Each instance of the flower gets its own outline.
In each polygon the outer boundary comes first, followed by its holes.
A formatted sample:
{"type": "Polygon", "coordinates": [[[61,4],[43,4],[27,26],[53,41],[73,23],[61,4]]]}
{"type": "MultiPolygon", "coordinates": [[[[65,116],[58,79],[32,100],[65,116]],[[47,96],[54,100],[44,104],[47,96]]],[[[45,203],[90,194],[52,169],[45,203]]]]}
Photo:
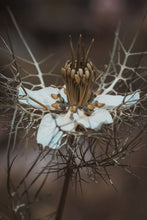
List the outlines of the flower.
{"type": "Polygon", "coordinates": [[[99,91],[93,92],[93,87],[95,79],[95,70],[92,63],[88,61],[88,56],[92,46],[93,39],[87,51],[86,55],[82,54],[81,43],[81,35],[78,46],[77,59],[75,59],[75,54],[73,48],[72,41],[70,38],[70,42],[72,54],[72,61],[68,60],[65,64],[64,68],[61,68],[61,72],[63,76],[64,82],[64,86],[58,87],[52,86],[48,87],[35,91],[30,90],[21,86],[18,89],[18,95],[20,103],[40,109],[45,109],[48,113],[42,118],[37,134],[37,143],[42,145],[43,147],[48,146],[53,149],[57,149],[61,147],[61,139],[69,133],[75,132],[78,125],[79,125],[86,129],[92,129],[96,131],[100,130],[103,124],[113,124],[113,114],[116,110],[130,107],[131,106],[136,103],[139,98],[139,92],[135,92],[131,94],[126,96],[118,95],[111,95],[107,94],[99,93],[99,91]]]}

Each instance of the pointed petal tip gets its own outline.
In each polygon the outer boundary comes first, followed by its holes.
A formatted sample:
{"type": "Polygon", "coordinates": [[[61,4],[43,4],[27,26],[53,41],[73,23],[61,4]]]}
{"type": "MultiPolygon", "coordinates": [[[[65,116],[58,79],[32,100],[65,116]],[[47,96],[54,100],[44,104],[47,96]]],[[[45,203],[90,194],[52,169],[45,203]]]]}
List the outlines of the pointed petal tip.
{"type": "Polygon", "coordinates": [[[127,102],[124,104],[128,105],[132,105],[136,103],[140,98],[140,91],[136,91],[136,92],[130,95],[126,96],[125,100],[123,101],[127,102]]]}

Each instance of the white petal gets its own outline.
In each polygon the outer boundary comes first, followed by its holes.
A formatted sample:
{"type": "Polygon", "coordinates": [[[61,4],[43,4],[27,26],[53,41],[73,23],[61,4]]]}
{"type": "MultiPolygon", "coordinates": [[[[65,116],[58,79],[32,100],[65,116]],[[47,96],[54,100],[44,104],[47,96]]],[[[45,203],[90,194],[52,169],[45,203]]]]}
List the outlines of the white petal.
{"type": "Polygon", "coordinates": [[[135,92],[137,93],[134,93],[125,97],[126,96],[116,95],[98,95],[94,100],[94,101],[98,101],[99,103],[103,103],[106,105],[102,108],[108,109],[111,109],[120,105],[124,103],[125,107],[127,105],[131,105],[136,103],[136,102],[139,98],[140,94],[139,96],[139,92],[135,92]]]}
{"type": "Polygon", "coordinates": [[[43,118],[40,124],[37,134],[37,143],[42,145],[43,147],[48,146],[53,149],[58,149],[60,146],[63,133],[61,130],[60,132],[58,127],[57,127],[55,119],[53,118],[51,114],[46,114],[43,118]]]}
{"type": "Polygon", "coordinates": [[[95,108],[94,112],[89,116],[86,116],[82,110],[78,110],[78,117],[75,118],[75,120],[76,120],[78,124],[82,124],[84,127],[89,128],[96,130],[98,130],[102,128],[100,127],[104,124],[110,124],[114,121],[113,120],[110,114],[107,110],[101,108],[99,109],[100,108],[95,108]]]}
{"type": "Polygon", "coordinates": [[[36,102],[32,100],[28,97],[29,96],[34,99],[46,106],[51,108],[51,105],[57,101],[51,97],[52,92],[54,94],[61,94],[61,96],[64,95],[64,97],[63,98],[67,100],[65,93],[63,88],[61,89],[51,87],[47,87],[42,89],[33,91],[26,88],[25,89],[28,95],[28,96],[27,97],[24,91],[20,86],[18,89],[19,102],[22,102],[20,103],[30,105],[37,108],[41,108],[43,107],[36,102]]]}
{"type": "Polygon", "coordinates": [[[139,99],[140,98],[140,94],[141,93],[137,92],[136,93],[126,96],[125,101],[125,105],[132,105],[136,103],[139,99]]]}
{"type": "Polygon", "coordinates": [[[57,125],[64,131],[73,131],[75,126],[75,123],[71,116],[71,114],[72,114],[70,110],[65,114],[63,114],[59,115],[59,116],[56,120],[57,125]]]}

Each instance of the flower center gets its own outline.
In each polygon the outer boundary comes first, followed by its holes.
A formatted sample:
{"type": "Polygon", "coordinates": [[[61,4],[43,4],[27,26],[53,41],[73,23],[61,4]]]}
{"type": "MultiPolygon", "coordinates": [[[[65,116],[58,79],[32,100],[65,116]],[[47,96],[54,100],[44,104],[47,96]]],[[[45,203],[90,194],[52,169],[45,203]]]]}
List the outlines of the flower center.
{"type": "Polygon", "coordinates": [[[70,39],[70,43],[72,55],[72,61],[68,60],[63,68],[61,68],[61,72],[63,76],[65,85],[66,85],[66,92],[68,100],[70,106],[75,106],[79,108],[80,108],[86,105],[90,99],[91,98],[94,81],[95,75],[95,71],[92,62],[89,62],[88,59],[89,54],[94,41],[93,39],[86,53],[85,55],[85,53],[81,43],[81,40],[82,36],[80,35],[77,52],[77,58],[75,58],[75,53],[74,51],[71,36],[70,39]]]}

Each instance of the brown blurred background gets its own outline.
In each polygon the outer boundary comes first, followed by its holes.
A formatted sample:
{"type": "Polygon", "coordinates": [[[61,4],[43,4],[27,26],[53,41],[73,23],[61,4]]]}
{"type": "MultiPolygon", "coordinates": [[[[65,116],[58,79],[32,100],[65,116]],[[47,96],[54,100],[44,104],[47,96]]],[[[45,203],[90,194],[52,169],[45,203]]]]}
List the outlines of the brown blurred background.
{"type": "MultiPolygon", "coordinates": [[[[13,44],[16,54],[27,58],[22,42],[18,39],[18,35],[5,8],[8,5],[11,9],[22,31],[24,36],[38,60],[50,54],[54,55],[43,68],[50,69],[57,63],[58,64],[54,72],[58,73],[61,67],[70,55],[68,37],[69,33],[73,36],[74,46],[77,41],[80,33],[82,33],[84,39],[85,45],[90,42],[91,38],[95,37],[95,43],[90,57],[99,69],[103,69],[104,64],[108,64],[110,52],[112,48],[115,30],[119,20],[122,20],[121,33],[121,37],[128,45],[131,38],[137,29],[147,8],[147,0],[61,0],[17,0],[9,1],[1,0],[0,5],[0,33],[4,38],[7,27],[13,44]]],[[[75,190],[71,183],[63,220],[91,220],[89,219],[98,220],[147,220],[147,170],[141,166],[147,166],[147,162],[146,157],[147,153],[147,149],[145,148],[133,155],[125,162],[132,165],[131,169],[139,178],[125,172],[123,170],[114,168],[110,169],[110,174],[118,192],[115,192],[111,185],[107,185],[98,177],[98,183],[83,183],[83,196],[79,189],[76,195],[75,190]]],[[[41,203],[36,204],[32,212],[35,219],[45,215],[50,211],[55,211],[61,190],[61,181],[51,181],[49,180],[41,194],[40,199],[41,203]]],[[[1,159],[0,164],[1,173],[0,182],[0,194],[4,204],[9,205],[6,192],[6,154],[5,150],[8,137],[8,126],[10,118],[6,116],[1,122],[0,129],[0,155],[1,159]]],[[[35,149],[25,155],[24,151],[19,149],[17,153],[20,157],[17,162],[13,171],[13,178],[17,181],[22,174],[22,171],[27,170],[29,163],[27,162],[33,160],[35,149]]],[[[147,19],[143,25],[139,39],[136,44],[136,48],[143,51],[147,49],[147,19]]],[[[1,52],[1,66],[3,56],[1,52]]]]}

